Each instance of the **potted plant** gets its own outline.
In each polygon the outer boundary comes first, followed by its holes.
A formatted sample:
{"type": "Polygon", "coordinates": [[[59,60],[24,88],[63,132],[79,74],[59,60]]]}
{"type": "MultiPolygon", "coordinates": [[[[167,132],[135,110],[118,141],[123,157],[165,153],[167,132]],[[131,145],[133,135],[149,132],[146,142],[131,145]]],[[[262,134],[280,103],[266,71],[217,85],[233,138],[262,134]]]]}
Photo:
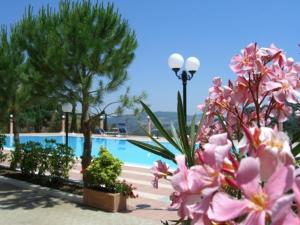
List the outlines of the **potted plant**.
{"type": "Polygon", "coordinates": [[[110,212],[113,212],[126,210],[126,200],[128,196],[134,198],[138,196],[133,193],[134,187],[131,185],[127,184],[125,180],[121,181],[117,180],[121,173],[123,163],[118,159],[114,157],[105,147],[101,147],[98,157],[94,158],[90,165],[84,172],[87,178],[87,182],[85,184],[83,192],[83,201],[86,205],[110,212]]]}

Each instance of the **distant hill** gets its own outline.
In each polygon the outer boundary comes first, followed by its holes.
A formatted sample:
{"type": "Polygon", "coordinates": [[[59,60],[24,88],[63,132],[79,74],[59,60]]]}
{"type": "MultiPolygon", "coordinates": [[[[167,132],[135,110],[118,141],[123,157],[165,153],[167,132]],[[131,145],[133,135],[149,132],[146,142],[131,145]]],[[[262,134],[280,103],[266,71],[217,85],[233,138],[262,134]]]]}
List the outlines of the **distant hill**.
{"type": "MultiPolygon", "coordinates": [[[[147,120],[147,115],[145,113],[140,116],[139,120],[133,115],[125,115],[117,117],[114,117],[108,118],[108,127],[115,127],[120,123],[125,123],[128,134],[137,135],[144,135],[143,129],[141,128],[142,126],[145,130],[147,128],[148,118],[147,120]]],[[[154,112],[155,114],[163,125],[168,129],[170,128],[170,124],[173,123],[175,127],[178,127],[177,118],[177,113],[175,112],[167,112],[157,111],[159,112],[154,112]]],[[[193,116],[189,115],[188,114],[187,119],[188,125],[191,121],[193,116]]],[[[198,122],[200,119],[200,115],[196,115],[198,116],[196,118],[198,122]]]]}

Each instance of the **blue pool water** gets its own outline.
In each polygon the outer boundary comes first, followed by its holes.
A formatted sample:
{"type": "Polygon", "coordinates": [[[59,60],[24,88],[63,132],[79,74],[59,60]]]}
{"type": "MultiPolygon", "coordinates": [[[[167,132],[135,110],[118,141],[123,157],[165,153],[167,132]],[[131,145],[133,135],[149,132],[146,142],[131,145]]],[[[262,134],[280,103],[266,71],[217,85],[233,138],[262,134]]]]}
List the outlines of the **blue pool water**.
{"type": "MultiPolygon", "coordinates": [[[[122,160],[124,163],[131,164],[147,166],[152,166],[155,161],[160,160],[167,162],[170,167],[174,169],[177,168],[173,162],[166,160],[161,157],[155,155],[139,148],[129,143],[128,141],[119,139],[97,138],[92,138],[92,155],[94,156],[98,155],[99,150],[101,145],[108,148],[111,153],[116,157],[122,160]]],[[[44,144],[46,139],[53,139],[57,141],[57,143],[64,143],[66,137],[62,136],[20,136],[20,142],[25,143],[28,141],[35,141],[44,144]]],[[[83,147],[83,137],[75,137],[69,136],[69,146],[75,150],[75,153],[78,157],[82,155],[83,147]]],[[[13,147],[13,138],[10,136],[6,136],[6,147],[13,147]]],[[[173,146],[168,143],[163,143],[167,148],[175,154],[178,154],[178,152],[173,146]]]]}

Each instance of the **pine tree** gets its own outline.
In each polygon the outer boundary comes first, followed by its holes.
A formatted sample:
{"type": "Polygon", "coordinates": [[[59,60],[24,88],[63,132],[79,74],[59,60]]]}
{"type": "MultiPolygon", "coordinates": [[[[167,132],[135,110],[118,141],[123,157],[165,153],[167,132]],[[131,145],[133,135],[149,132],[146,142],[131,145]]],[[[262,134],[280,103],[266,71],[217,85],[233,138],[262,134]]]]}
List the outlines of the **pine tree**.
{"type": "Polygon", "coordinates": [[[41,74],[46,77],[50,75],[54,77],[60,77],[64,79],[63,83],[64,88],[57,87],[57,91],[65,95],[72,93],[76,93],[82,109],[81,128],[84,135],[84,149],[82,157],[82,168],[85,169],[91,163],[91,119],[90,114],[91,106],[102,104],[104,95],[116,91],[119,87],[123,86],[128,77],[127,69],[134,57],[134,51],[137,46],[135,34],[130,28],[127,21],[124,20],[112,4],[105,5],[97,3],[93,4],[89,1],[81,1],[75,2],[61,1],[57,13],[49,7],[42,8],[37,16],[33,16],[30,7],[27,11],[23,20],[23,27],[24,39],[23,43],[26,48],[30,61],[41,74]]]}

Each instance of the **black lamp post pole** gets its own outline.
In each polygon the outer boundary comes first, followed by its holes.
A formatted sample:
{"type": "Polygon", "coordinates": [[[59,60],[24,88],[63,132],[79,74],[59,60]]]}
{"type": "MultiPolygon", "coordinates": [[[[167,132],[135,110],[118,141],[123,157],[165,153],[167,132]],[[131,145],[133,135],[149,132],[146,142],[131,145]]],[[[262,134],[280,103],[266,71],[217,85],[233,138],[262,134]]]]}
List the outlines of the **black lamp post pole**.
{"type": "Polygon", "coordinates": [[[184,113],[185,125],[187,122],[187,103],[186,105],[187,99],[186,93],[187,83],[188,77],[186,71],[183,71],[181,75],[182,82],[183,86],[183,105],[184,113]]]}
{"type": "Polygon", "coordinates": [[[65,126],[66,136],[65,134],[66,139],[65,144],[66,142],[66,146],[68,149],[68,126],[69,118],[69,114],[70,113],[66,112],[66,121],[65,126]]]}
{"type": "Polygon", "coordinates": [[[177,77],[177,78],[182,80],[183,90],[183,105],[184,113],[185,125],[187,122],[187,81],[192,79],[193,75],[194,75],[195,71],[189,71],[189,75],[184,69],[181,74],[178,74],[179,70],[179,69],[175,68],[177,69],[173,69],[177,77]]]}

